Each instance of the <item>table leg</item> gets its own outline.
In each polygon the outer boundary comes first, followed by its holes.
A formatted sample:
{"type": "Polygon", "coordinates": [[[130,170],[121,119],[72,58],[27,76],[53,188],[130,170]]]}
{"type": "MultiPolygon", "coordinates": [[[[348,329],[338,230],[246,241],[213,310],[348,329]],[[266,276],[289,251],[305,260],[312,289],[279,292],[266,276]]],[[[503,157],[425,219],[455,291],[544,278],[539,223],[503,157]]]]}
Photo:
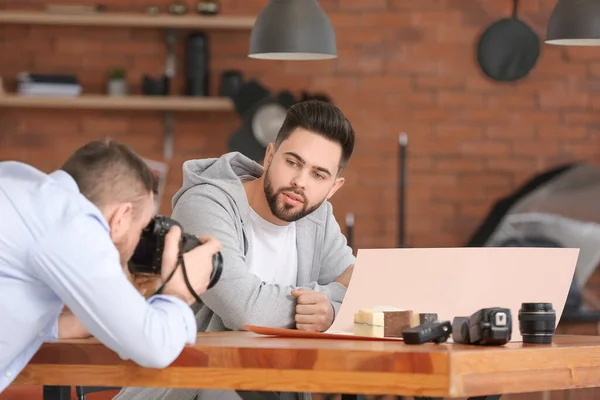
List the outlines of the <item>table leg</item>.
{"type": "Polygon", "coordinates": [[[43,400],[71,400],[71,386],[43,386],[43,400]]]}

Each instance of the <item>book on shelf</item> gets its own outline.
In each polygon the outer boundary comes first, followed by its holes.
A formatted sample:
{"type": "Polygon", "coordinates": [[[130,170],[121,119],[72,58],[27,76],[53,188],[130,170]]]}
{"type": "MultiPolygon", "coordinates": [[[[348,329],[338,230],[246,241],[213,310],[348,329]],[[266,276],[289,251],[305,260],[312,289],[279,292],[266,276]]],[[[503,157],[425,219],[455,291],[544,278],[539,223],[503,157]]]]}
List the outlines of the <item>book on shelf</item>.
{"type": "Polygon", "coordinates": [[[64,97],[77,97],[82,93],[82,89],[81,85],[75,76],[63,75],[32,74],[27,72],[21,72],[18,76],[17,94],[24,96],[41,96],[64,97]]]}

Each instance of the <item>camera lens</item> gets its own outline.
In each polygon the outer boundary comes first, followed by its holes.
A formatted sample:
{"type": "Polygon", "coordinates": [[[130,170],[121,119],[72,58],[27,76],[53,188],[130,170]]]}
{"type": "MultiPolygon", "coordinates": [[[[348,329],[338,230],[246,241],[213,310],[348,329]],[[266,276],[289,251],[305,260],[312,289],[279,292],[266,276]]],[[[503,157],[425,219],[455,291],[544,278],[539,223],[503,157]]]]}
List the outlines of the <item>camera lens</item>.
{"type": "Polygon", "coordinates": [[[210,279],[210,282],[207,288],[208,289],[214,287],[220,278],[221,274],[222,274],[223,262],[223,258],[221,252],[217,252],[217,253],[213,255],[213,267],[210,279]]]}
{"type": "Polygon", "coordinates": [[[469,317],[454,317],[452,325],[452,336],[454,343],[461,344],[470,344],[470,330],[469,317]]]}
{"type": "Polygon", "coordinates": [[[520,332],[523,338],[523,343],[538,344],[550,344],[555,331],[556,315],[551,303],[523,303],[519,312],[519,320],[520,332]]]}

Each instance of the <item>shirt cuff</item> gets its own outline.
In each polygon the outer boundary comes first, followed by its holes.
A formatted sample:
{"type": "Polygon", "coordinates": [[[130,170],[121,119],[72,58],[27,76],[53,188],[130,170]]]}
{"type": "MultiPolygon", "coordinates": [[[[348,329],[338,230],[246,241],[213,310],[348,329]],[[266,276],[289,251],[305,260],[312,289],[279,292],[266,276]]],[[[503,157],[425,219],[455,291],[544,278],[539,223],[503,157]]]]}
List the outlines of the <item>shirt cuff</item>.
{"type": "Polygon", "coordinates": [[[186,302],[176,297],[167,295],[159,294],[157,295],[152,295],[148,300],[148,304],[154,304],[164,302],[171,304],[177,307],[180,311],[185,323],[186,333],[187,337],[186,344],[195,344],[197,336],[197,325],[194,313],[190,306],[186,302]]]}

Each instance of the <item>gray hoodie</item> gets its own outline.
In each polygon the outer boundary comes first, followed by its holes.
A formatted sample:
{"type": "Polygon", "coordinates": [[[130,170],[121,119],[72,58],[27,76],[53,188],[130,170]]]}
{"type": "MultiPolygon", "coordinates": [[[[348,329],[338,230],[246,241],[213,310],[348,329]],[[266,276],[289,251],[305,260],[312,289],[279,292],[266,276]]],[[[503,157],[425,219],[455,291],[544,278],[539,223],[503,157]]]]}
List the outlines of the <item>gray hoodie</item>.
{"type": "MultiPolygon", "coordinates": [[[[296,300],[289,292],[294,288],[264,282],[249,271],[245,261],[248,250],[252,245],[243,228],[250,223],[250,208],[241,177],[259,178],[263,171],[263,167],[241,154],[233,151],[218,158],[190,160],[183,164],[183,185],[173,198],[173,210],[172,217],[181,223],[185,232],[198,236],[211,234],[222,243],[223,272],[218,283],[200,297],[203,303],[193,305],[199,331],[244,330],[243,324],[276,327],[294,328],[296,300]]],[[[325,201],[316,211],[296,222],[298,265],[297,287],[307,288],[327,294],[337,313],[346,292],[345,287],[335,281],[355,259],[333,215],[331,203],[325,201]]],[[[115,400],[165,400],[218,399],[255,398],[252,393],[219,391],[145,388],[127,388],[120,393],[115,400]]],[[[282,399],[297,398],[293,393],[280,393],[274,397],[282,399]]],[[[308,400],[311,394],[303,393],[298,396],[308,400]]],[[[274,393],[263,393],[264,398],[272,398],[274,393]]]]}

